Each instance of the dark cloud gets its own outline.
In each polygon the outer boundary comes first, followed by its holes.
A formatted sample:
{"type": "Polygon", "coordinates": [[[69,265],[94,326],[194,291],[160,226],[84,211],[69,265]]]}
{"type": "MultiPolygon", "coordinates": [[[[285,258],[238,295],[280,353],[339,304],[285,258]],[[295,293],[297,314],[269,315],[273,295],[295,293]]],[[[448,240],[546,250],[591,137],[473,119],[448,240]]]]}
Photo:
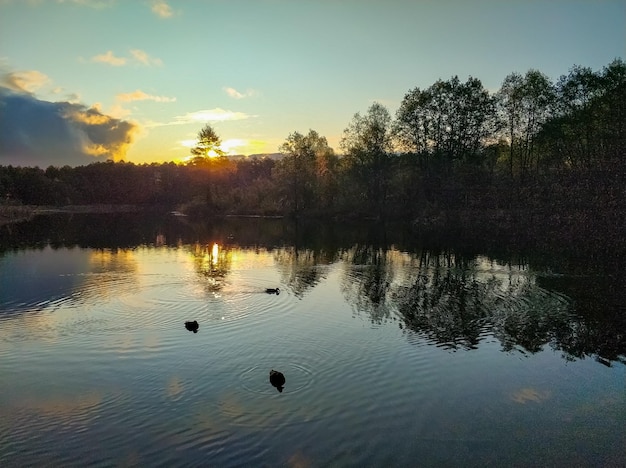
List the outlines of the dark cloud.
{"type": "Polygon", "coordinates": [[[69,102],[52,102],[40,100],[27,93],[15,92],[5,87],[0,87],[0,165],[35,166],[46,167],[50,165],[59,166],[67,165],[76,166],[109,159],[118,160],[123,159],[137,129],[137,125],[101,113],[99,109],[69,102]]]}

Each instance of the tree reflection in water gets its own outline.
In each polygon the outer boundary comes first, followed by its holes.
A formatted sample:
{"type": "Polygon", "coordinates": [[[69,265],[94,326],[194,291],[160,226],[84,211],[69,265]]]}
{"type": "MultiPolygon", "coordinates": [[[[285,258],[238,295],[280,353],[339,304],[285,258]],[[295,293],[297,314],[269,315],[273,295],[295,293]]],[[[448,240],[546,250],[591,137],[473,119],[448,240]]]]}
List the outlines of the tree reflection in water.
{"type": "Polygon", "coordinates": [[[284,247],[275,250],[274,255],[275,262],[281,273],[282,283],[288,285],[289,289],[296,297],[301,298],[310,290],[314,288],[318,283],[327,277],[328,264],[333,262],[328,260],[324,253],[325,252],[306,249],[298,250],[297,247],[284,247]]]}
{"type": "Polygon", "coordinates": [[[481,341],[492,334],[501,342],[504,351],[519,350],[532,353],[540,351],[545,344],[553,343],[555,336],[563,335],[563,330],[568,328],[571,312],[570,302],[562,296],[545,291],[535,285],[533,277],[525,275],[511,275],[507,281],[495,274],[480,274],[470,269],[457,269],[425,266],[419,273],[414,284],[401,288],[398,294],[398,310],[408,328],[446,347],[471,349],[476,348],[481,341]]]}
{"type": "Polygon", "coordinates": [[[389,294],[394,272],[393,261],[388,257],[391,253],[384,249],[370,245],[357,245],[343,253],[342,260],[350,266],[347,270],[341,286],[344,294],[349,303],[358,311],[366,311],[373,324],[380,324],[390,317],[389,294]]]}
{"type": "Polygon", "coordinates": [[[617,360],[626,362],[626,317],[615,302],[615,289],[607,284],[610,278],[595,279],[604,286],[590,284],[587,277],[573,288],[572,278],[560,277],[570,287],[557,286],[558,281],[530,271],[527,266],[514,267],[498,263],[479,256],[465,257],[449,252],[436,253],[425,251],[409,256],[402,256],[398,251],[374,249],[355,246],[343,259],[351,264],[342,287],[347,298],[359,312],[365,312],[373,323],[378,324],[397,313],[401,321],[401,326],[431,342],[449,349],[474,349],[491,337],[498,338],[504,352],[536,353],[548,346],[557,351],[562,351],[565,359],[574,359],[592,356],[605,365],[617,360]],[[587,300],[579,301],[580,291],[589,290],[590,286],[594,292],[588,295],[587,300]]]}
{"type": "Polygon", "coordinates": [[[618,256],[608,248],[571,252],[562,249],[548,252],[528,250],[522,258],[515,249],[494,252],[494,245],[478,239],[461,245],[463,238],[415,240],[399,229],[376,229],[337,223],[330,226],[306,226],[296,230],[287,220],[233,219],[197,224],[165,216],[127,214],[38,216],[30,222],[0,228],[0,258],[8,252],[29,249],[88,247],[112,252],[141,246],[186,249],[192,256],[195,270],[211,294],[222,291],[231,272],[234,251],[249,250],[270,252],[281,277],[279,287],[302,299],[334,272],[341,271],[340,290],[357,315],[363,313],[374,325],[397,319],[405,331],[448,349],[474,349],[488,339],[497,338],[504,352],[536,353],[547,346],[562,353],[565,359],[581,359],[590,356],[607,366],[616,361],[626,362],[626,318],[625,301],[626,281],[618,256]]]}
{"type": "Polygon", "coordinates": [[[223,288],[225,279],[231,268],[231,250],[221,247],[216,243],[205,244],[197,243],[188,247],[193,256],[193,260],[195,269],[198,274],[206,279],[205,286],[208,291],[214,293],[219,291],[223,288]]]}

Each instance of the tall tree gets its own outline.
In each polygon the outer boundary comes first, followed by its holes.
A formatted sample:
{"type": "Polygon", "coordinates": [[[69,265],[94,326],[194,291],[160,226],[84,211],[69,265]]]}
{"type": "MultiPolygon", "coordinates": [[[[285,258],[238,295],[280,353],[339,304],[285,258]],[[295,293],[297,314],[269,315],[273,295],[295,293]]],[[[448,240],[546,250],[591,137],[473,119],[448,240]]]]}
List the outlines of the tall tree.
{"type": "Polygon", "coordinates": [[[207,124],[198,132],[196,145],[191,149],[191,153],[195,156],[190,162],[191,165],[205,169],[206,185],[205,199],[207,207],[212,210],[216,208],[215,200],[216,194],[216,184],[217,180],[214,174],[216,165],[212,159],[223,157],[225,153],[220,148],[221,142],[220,138],[210,124],[207,124]]]}
{"type": "Polygon", "coordinates": [[[543,125],[548,121],[553,111],[552,107],[555,100],[554,87],[546,75],[536,70],[530,70],[523,76],[518,73],[511,73],[505,78],[497,96],[500,115],[503,122],[504,134],[510,145],[509,158],[509,165],[511,176],[515,175],[514,162],[518,163],[518,172],[522,178],[531,169],[533,162],[538,168],[538,156],[536,144],[536,137],[543,125]]]}
{"type": "Polygon", "coordinates": [[[556,102],[554,115],[543,127],[540,134],[542,146],[554,165],[558,164],[565,168],[572,168],[578,170],[588,170],[605,166],[612,168],[616,165],[624,165],[623,156],[626,150],[626,64],[620,59],[616,59],[602,70],[595,73],[588,67],[574,66],[567,75],[561,76],[556,85],[556,102]]]}
{"type": "Polygon", "coordinates": [[[191,149],[191,153],[196,157],[205,158],[211,156],[222,156],[225,154],[221,147],[221,139],[210,124],[207,124],[198,132],[196,145],[191,149]]]}
{"type": "Polygon", "coordinates": [[[536,70],[529,70],[524,77],[523,96],[522,100],[523,108],[522,135],[520,158],[520,168],[522,176],[528,173],[532,168],[534,163],[536,169],[539,167],[539,154],[536,142],[536,138],[543,125],[550,119],[553,114],[553,108],[555,101],[555,93],[553,84],[546,75],[536,70]]]}
{"type": "Polygon", "coordinates": [[[404,97],[402,102],[396,114],[396,119],[394,125],[394,136],[400,149],[417,157],[419,164],[422,168],[427,167],[429,162],[429,157],[431,153],[431,143],[429,140],[429,121],[431,117],[429,107],[431,95],[427,90],[422,91],[418,86],[408,92],[404,97]]]}
{"type": "Polygon", "coordinates": [[[330,184],[332,175],[334,152],[328,145],[327,139],[321,136],[313,129],[306,135],[296,132],[289,135],[285,142],[281,145],[280,150],[285,156],[277,165],[276,173],[281,182],[286,202],[294,213],[298,214],[303,210],[311,209],[316,205],[320,208],[327,208],[327,200],[320,206],[320,202],[325,199],[325,190],[333,189],[330,184]]]}
{"type": "Polygon", "coordinates": [[[478,79],[470,77],[465,83],[461,83],[457,75],[446,81],[439,80],[423,92],[417,87],[406,95],[396,115],[394,133],[401,148],[418,156],[422,166],[433,160],[438,161],[448,166],[454,161],[476,161],[479,155],[486,137],[490,134],[494,120],[494,101],[478,79]]]}
{"type": "Polygon", "coordinates": [[[341,147],[345,154],[344,158],[349,170],[358,186],[362,188],[369,210],[375,209],[379,217],[384,217],[392,169],[393,145],[392,136],[391,117],[387,109],[379,103],[373,103],[366,115],[355,114],[352,121],[345,130],[341,143],[341,147]]]}
{"type": "Polygon", "coordinates": [[[311,130],[309,135],[315,135],[315,137],[310,138],[298,132],[294,132],[288,136],[286,140],[279,149],[285,156],[277,165],[276,173],[281,182],[284,193],[284,200],[294,214],[298,214],[312,202],[315,172],[315,151],[313,138],[317,137],[317,133],[311,130]]]}
{"type": "Polygon", "coordinates": [[[505,77],[497,96],[498,102],[498,107],[501,113],[501,117],[505,124],[505,133],[509,143],[509,164],[510,176],[514,177],[514,169],[515,143],[519,138],[522,109],[522,94],[523,78],[521,74],[514,72],[505,77]]]}
{"type": "Polygon", "coordinates": [[[616,59],[603,69],[601,79],[602,86],[604,90],[603,96],[600,100],[603,118],[603,136],[606,142],[607,151],[606,156],[622,167],[626,169],[626,62],[621,59],[616,59]]]}

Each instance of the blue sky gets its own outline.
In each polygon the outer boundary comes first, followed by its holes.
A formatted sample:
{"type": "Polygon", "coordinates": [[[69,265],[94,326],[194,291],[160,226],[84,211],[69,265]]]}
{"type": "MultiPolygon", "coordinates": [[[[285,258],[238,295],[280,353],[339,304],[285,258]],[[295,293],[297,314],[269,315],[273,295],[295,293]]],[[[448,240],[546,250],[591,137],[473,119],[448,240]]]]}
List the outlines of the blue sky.
{"type": "Polygon", "coordinates": [[[495,92],[507,74],[536,68],[555,80],[576,64],[598,70],[616,58],[626,56],[626,2],[622,0],[587,1],[456,0],[426,1],[310,0],[0,0],[0,77],[1,119],[0,164],[35,165],[86,164],[111,157],[137,163],[185,159],[197,133],[206,122],[213,124],[230,154],[274,153],[291,132],[317,130],[337,150],[342,133],[356,112],[364,113],[374,101],[384,104],[393,115],[405,94],[414,87],[426,88],[438,79],[478,77],[486,88],[495,92]]]}

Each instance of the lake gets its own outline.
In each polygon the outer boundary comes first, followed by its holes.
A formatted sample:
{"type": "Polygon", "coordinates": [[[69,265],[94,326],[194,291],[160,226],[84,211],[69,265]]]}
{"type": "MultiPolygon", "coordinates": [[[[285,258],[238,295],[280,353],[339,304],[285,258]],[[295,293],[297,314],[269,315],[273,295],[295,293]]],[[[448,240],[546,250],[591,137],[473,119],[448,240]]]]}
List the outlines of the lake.
{"type": "Polygon", "coordinates": [[[30,222],[0,226],[0,461],[3,466],[344,466],[620,466],[626,465],[626,284],[623,274],[608,266],[624,262],[585,255],[576,250],[535,251],[531,246],[503,241],[417,234],[401,227],[343,223],[298,225],[281,219],[227,219],[194,223],[181,215],[121,213],[38,216],[30,222]],[[269,371],[280,370],[287,380],[281,393],[269,383],[269,371]],[[200,324],[197,333],[185,329],[184,322],[195,320],[200,324]],[[279,288],[279,294],[267,294],[266,288],[279,288]]]}

